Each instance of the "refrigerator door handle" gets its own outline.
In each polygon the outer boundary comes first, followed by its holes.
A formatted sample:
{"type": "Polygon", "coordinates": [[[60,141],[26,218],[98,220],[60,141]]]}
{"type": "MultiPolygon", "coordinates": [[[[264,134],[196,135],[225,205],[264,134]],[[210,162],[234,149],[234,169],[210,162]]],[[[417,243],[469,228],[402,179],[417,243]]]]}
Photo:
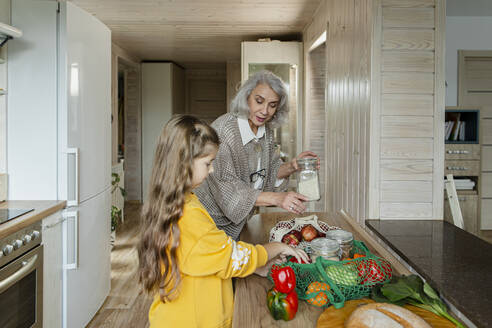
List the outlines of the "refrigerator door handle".
{"type": "Polygon", "coordinates": [[[74,211],[64,211],[63,216],[64,220],[63,221],[63,252],[64,256],[63,259],[63,268],[66,270],[73,270],[78,268],[78,211],[76,210],[74,211]],[[68,263],[69,259],[69,242],[68,238],[69,234],[69,221],[72,217],[74,221],[73,224],[73,247],[72,245],[73,253],[73,262],[68,263]]]}
{"type": "MultiPolygon", "coordinates": [[[[78,206],[79,204],[79,148],[67,148],[67,154],[70,154],[75,155],[75,174],[74,179],[75,183],[74,198],[73,200],[67,200],[67,205],[68,207],[73,206],[78,206]]],[[[68,188],[69,184],[67,182],[67,188],[68,188]]],[[[69,194],[68,190],[67,191],[67,195],[69,194]]]]}

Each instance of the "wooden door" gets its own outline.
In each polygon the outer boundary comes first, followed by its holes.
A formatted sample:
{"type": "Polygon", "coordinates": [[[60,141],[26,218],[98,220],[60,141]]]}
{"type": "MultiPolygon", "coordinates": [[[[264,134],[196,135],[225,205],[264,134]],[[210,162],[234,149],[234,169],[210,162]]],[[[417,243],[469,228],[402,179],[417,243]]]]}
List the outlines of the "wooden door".
{"type": "Polygon", "coordinates": [[[492,157],[492,51],[459,51],[459,94],[458,101],[460,106],[475,106],[480,108],[480,141],[482,145],[481,175],[480,180],[481,190],[481,195],[480,228],[484,230],[492,230],[492,216],[487,211],[488,204],[492,203],[492,166],[489,161],[492,157]]]}

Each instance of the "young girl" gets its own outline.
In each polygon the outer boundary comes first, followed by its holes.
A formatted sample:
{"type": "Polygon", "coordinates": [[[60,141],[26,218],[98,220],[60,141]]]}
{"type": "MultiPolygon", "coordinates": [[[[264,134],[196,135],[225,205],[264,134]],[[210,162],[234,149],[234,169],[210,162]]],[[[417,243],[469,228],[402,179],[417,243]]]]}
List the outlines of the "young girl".
{"type": "Polygon", "coordinates": [[[253,245],[232,240],[224,231],[218,229],[213,220],[191,190],[199,185],[213,169],[212,163],[218,150],[219,139],[215,131],[206,124],[191,116],[176,116],[167,123],[158,139],[150,182],[148,198],[142,210],[143,227],[141,238],[138,248],[139,258],[139,279],[146,291],[155,293],[155,297],[149,311],[150,327],[231,327],[233,312],[233,300],[232,277],[244,277],[256,272],[264,276],[268,271],[267,262],[279,255],[283,256],[291,255],[299,259],[307,260],[307,256],[303,251],[295,249],[281,243],[270,243],[263,245],[253,245]]]}

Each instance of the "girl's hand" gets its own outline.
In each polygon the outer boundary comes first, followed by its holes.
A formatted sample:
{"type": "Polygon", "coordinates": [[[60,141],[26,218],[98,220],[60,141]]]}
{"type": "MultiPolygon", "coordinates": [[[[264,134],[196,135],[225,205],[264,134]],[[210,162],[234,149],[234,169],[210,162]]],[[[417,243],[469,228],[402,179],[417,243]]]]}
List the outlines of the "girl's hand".
{"type": "Polygon", "coordinates": [[[294,248],[286,244],[280,243],[283,247],[281,251],[280,256],[284,255],[285,256],[293,256],[297,259],[298,263],[302,263],[303,260],[305,263],[309,263],[309,256],[301,249],[294,248]]]}
{"type": "Polygon", "coordinates": [[[297,162],[298,159],[309,157],[313,158],[317,158],[317,168],[319,171],[320,167],[320,160],[318,156],[318,155],[313,152],[309,151],[302,151],[297,157],[292,159],[291,161],[291,165],[295,172],[299,170],[299,166],[297,162]]]}
{"type": "Polygon", "coordinates": [[[265,265],[256,269],[255,274],[259,275],[263,277],[266,277],[271,268],[272,265],[279,265],[285,262],[286,260],[285,256],[281,255],[278,257],[276,257],[267,262],[265,265]]]}
{"type": "Polygon", "coordinates": [[[306,210],[306,206],[304,204],[305,201],[309,201],[307,197],[301,194],[294,192],[282,192],[280,193],[275,193],[277,198],[276,205],[290,212],[298,214],[302,214],[306,210]]]}

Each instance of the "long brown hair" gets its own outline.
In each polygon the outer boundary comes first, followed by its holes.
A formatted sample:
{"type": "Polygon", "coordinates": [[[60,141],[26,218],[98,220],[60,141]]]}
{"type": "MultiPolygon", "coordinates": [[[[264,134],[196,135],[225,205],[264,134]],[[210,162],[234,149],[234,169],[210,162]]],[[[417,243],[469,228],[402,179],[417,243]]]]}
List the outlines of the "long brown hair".
{"type": "Polygon", "coordinates": [[[160,299],[164,302],[171,300],[176,296],[181,279],[179,268],[177,262],[177,250],[180,239],[180,231],[177,223],[182,214],[186,194],[192,190],[192,174],[193,160],[210,154],[210,144],[216,149],[219,144],[219,138],[217,134],[211,127],[194,117],[186,115],[176,115],[164,127],[158,139],[149,184],[148,196],[142,210],[142,221],[141,238],[138,246],[139,264],[139,280],[146,292],[155,292],[159,289],[160,299]]]}

